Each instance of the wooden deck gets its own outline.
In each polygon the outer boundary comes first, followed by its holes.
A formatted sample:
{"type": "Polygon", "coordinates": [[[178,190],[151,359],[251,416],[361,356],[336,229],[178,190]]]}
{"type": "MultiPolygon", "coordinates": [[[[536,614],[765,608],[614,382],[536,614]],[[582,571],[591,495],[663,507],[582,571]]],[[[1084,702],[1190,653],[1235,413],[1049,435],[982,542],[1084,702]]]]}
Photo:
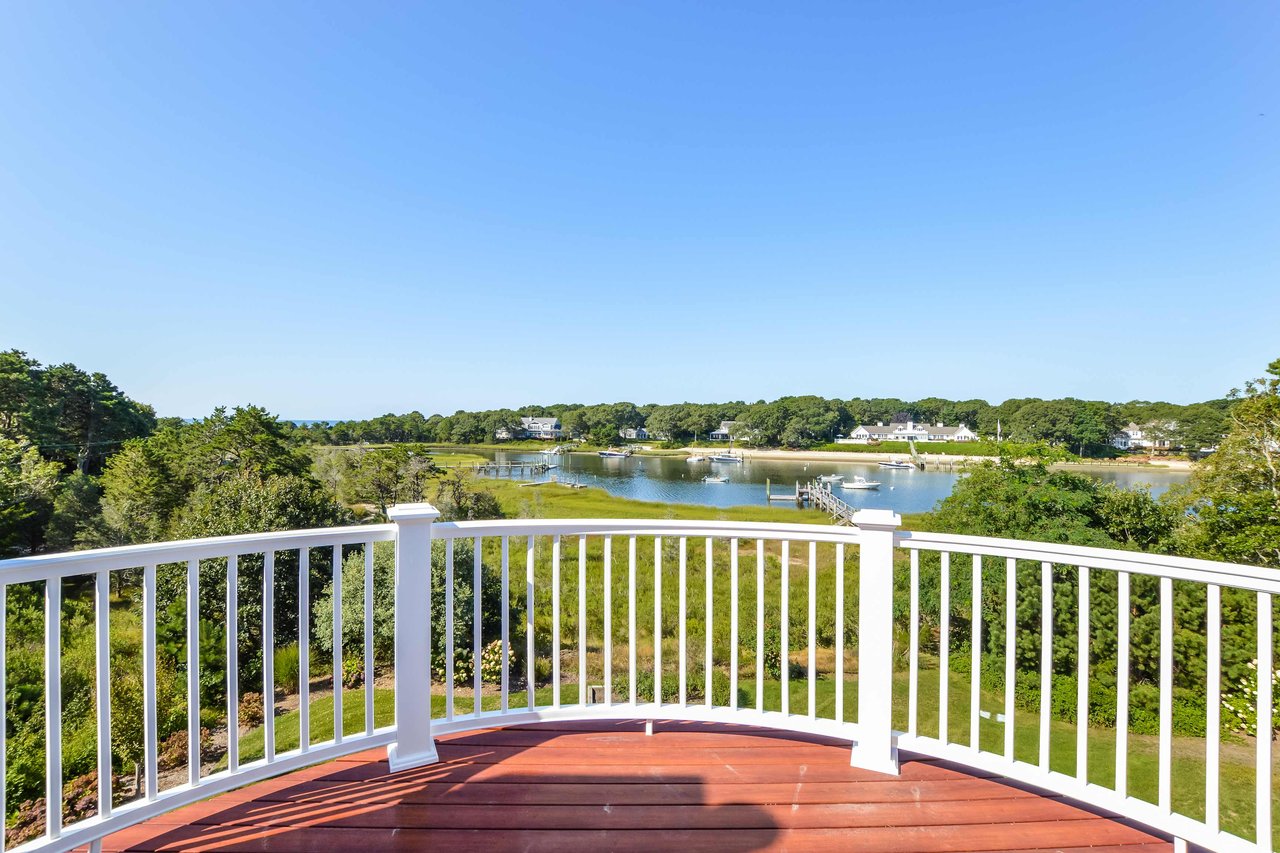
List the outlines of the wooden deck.
{"type": "Polygon", "coordinates": [[[592,722],[496,729],[441,738],[439,764],[390,775],[383,750],[369,751],[250,786],[182,809],[107,838],[103,850],[316,851],[535,851],[676,850],[685,851],[830,850],[921,851],[1107,850],[1141,853],[1172,850],[1170,843],[1113,817],[994,778],[985,778],[934,760],[907,758],[899,778],[851,768],[847,743],[750,727],[658,722],[653,737],[646,737],[640,722],[592,722]]]}

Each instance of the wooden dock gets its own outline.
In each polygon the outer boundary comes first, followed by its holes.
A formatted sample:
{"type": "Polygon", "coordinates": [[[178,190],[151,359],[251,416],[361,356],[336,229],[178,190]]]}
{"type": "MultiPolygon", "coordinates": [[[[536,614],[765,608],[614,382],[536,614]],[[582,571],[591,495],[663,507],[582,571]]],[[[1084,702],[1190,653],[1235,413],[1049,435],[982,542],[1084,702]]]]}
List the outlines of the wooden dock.
{"type": "Polygon", "coordinates": [[[836,495],[829,484],[813,481],[803,486],[797,481],[794,492],[773,493],[770,481],[766,481],[766,499],[771,502],[793,502],[800,508],[811,507],[828,513],[835,524],[842,525],[852,525],[852,515],[858,510],[836,495]]]}
{"type": "Polygon", "coordinates": [[[551,469],[551,465],[545,462],[523,461],[525,462],[489,462],[451,465],[441,466],[442,468],[468,470],[481,474],[493,476],[527,476],[546,472],[551,469]]]}

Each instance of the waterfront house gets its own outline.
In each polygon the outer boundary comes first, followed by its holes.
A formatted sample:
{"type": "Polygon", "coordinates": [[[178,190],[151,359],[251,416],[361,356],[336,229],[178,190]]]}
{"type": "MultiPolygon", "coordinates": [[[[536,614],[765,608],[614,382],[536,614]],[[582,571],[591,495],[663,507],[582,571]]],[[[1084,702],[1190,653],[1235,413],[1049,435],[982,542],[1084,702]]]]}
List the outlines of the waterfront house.
{"type": "Polygon", "coordinates": [[[1166,451],[1174,449],[1174,442],[1166,436],[1177,427],[1176,421],[1157,425],[1153,423],[1145,426],[1140,426],[1131,421],[1127,426],[1113,436],[1111,443],[1113,447],[1123,450],[1143,450],[1166,451]]]}
{"type": "Polygon", "coordinates": [[[730,441],[736,437],[739,424],[737,421],[729,420],[721,422],[718,428],[709,434],[709,439],[713,441],[730,441]]]}
{"type": "Polygon", "coordinates": [[[837,443],[866,443],[872,440],[884,441],[951,442],[970,442],[978,440],[978,436],[964,424],[951,427],[946,426],[941,422],[932,425],[916,423],[912,419],[901,421],[894,421],[886,425],[880,421],[875,426],[861,425],[852,430],[847,438],[837,440],[837,443]]]}
{"type": "Polygon", "coordinates": [[[520,421],[526,437],[545,440],[558,440],[562,437],[563,431],[561,423],[557,417],[533,417],[523,416],[520,421]]]}
{"type": "Polygon", "coordinates": [[[646,440],[650,438],[649,432],[643,426],[635,428],[626,428],[619,431],[619,436],[624,439],[629,440],[646,440]]]}

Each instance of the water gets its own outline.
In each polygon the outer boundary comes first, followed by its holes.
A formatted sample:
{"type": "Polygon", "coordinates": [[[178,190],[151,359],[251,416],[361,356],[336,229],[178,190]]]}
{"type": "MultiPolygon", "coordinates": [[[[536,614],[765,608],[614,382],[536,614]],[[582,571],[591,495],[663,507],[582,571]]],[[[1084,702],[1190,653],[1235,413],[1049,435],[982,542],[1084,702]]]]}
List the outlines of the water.
{"type": "MultiPolygon", "coordinates": [[[[883,483],[878,490],[846,490],[833,483],[833,492],[854,507],[891,509],[900,513],[917,513],[932,510],[938,501],[948,496],[960,472],[881,469],[874,461],[807,462],[787,460],[746,460],[739,464],[687,463],[683,457],[656,457],[602,458],[595,454],[566,454],[550,458],[561,467],[533,478],[539,481],[572,481],[604,489],[611,494],[638,500],[722,507],[766,504],[766,481],[771,482],[772,492],[793,494],[798,480],[802,485],[823,474],[843,474],[848,480],[857,475],[883,483]],[[727,476],[729,481],[721,484],[703,483],[702,478],[710,474],[727,476]]],[[[1102,467],[1073,469],[1127,487],[1146,486],[1157,496],[1188,476],[1183,472],[1156,469],[1124,470],[1102,467]]],[[[498,451],[490,454],[496,461],[543,461],[541,454],[498,451]]],[[[794,504],[774,502],[775,506],[786,507],[794,504]]]]}

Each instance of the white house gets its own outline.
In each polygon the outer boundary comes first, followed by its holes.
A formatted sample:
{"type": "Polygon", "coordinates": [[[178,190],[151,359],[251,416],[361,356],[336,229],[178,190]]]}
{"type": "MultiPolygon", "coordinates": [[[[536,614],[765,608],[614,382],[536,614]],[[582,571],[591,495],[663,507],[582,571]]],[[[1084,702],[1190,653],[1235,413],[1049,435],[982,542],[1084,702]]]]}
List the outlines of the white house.
{"type": "Polygon", "coordinates": [[[559,440],[562,435],[562,427],[558,418],[550,417],[537,417],[521,416],[521,425],[518,436],[513,436],[510,431],[505,428],[501,428],[496,431],[495,436],[498,440],[508,440],[514,437],[542,439],[547,440],[559,440]]]}
{"type": "MultiPolygon", "coordinates": [[[[1173,448],[1173,442],[1168,438],[1162,438],[1152,435],[1154,423],[1141,427],[1134,422],[1130,422],[1127,426],[1113,436],[1111,442],[1112,446],[1122,450],[1168,450],[1173,448]]],[[[1167,434],[1176,429],[1176,422],[1169,422],[1162,425],[1159,431],[1167,434]]]]}
{"type": "Polygon", "coordinates": [[[866,443],[872,440],[883,441],[903,441],[914,440],[920,442],[969,442],[978,440],[978,436],[963,424],[949,428],[941,422],[933,425],[916,423],[912,420],[890,422],[887,426],[880,421],[875,425],[860,425],[850,432],[847,438],[837,440],[838,443],[866,443]]]}
{"type": "Polygon", "coordinates": [[[736,436],[736,432],[738,425],[738,421],[727,420],[721,422],[719,427],[709,434],[709,439],[713,441],[727,441],[731,440],[736,436]]]}
{"type": "Polygon", "coordinates": [[[626,428],[619,431],[619,436],[624,439],[631,440],[646,440],[650,438],[650,433],[642,426],[637,428],[626,428]]]}

